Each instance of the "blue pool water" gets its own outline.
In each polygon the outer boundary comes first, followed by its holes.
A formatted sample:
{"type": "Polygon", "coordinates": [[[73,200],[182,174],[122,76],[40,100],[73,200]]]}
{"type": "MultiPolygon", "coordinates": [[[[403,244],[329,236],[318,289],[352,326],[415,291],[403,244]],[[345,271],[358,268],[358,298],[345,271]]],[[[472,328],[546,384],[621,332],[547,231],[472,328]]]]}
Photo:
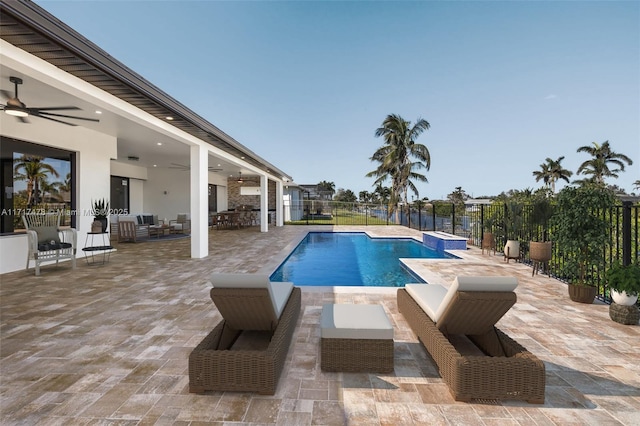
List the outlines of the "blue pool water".
{"type": "Polygon", "coordinates": [[[297,286],[364,286],[403,287],[407,282],[424,282],[402,266],[398,258],[456,258],[451,255],[431,249],[414,240],[406,238],[371,238],[363,233],[340,233],[310,232],[271,276],[271,281],[281,282],[286,281],[292,282],[297,286]]]}

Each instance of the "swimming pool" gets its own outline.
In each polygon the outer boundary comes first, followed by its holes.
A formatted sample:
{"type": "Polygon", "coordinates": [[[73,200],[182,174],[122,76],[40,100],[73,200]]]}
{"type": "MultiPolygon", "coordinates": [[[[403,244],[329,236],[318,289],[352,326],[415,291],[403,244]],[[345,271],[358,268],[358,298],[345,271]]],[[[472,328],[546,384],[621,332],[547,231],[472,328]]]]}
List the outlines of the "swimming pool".
{"type": "Polygon", "coordinates": [[[411,238],[371,238],[364,233],[348,233],[310,232],[271,276],[271,282],[291,281],[297,286],[359,286],[402,287],[409,282],[425,282],[400,264],[399,258],[456,258],[456,256],[429,248],[411,238]]]}

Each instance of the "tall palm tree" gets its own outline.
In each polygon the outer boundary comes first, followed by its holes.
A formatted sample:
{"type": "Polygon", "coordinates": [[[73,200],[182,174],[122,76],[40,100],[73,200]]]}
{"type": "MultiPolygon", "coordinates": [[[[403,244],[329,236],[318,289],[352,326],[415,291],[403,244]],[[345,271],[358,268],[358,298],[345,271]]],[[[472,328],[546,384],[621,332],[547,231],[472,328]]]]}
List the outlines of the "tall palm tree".
{"type": "Polygon", "coordinates": [[[391,180],[391,195],[390,199],[391,211],[396,211],[397,202],[402,202],[407,205],[407,198],[409,188],[418,198],[419,194],[414,181],[428,182],[427,178],[414,170],[425,168],[430,170],[430,153],[425,145],[416,143],[418,136],[431,127],[426,120],[419,118],[414,125],[397,114],[391,114],[386,117],[381,126],[375,131],[375,136],[384,138],[385,144],[376,150],[370,160],[380,163],[377,169],[368,173],[366,177],[377,177],[373,185],[379,185],[387,179],[391,180]]]}
{"type": "Polygon", "coordinates": [[[55,168],[49,164],[43,162],[44,157],[35,155],[22,155],[14,160],[14,179],[27,181],[27,207],[32,207],[36,205],[40,202],[39,195],[39,182],[45,180],[49,174],[58,178],[59,175],[55,168]]]}
{"type": "Polygon", "coordinates": [[[372,198],[372,194],[367,191],[360,191],[359,194],[358,198],[360,202],[365,203],[370,203],[372,198]]]}
{"type": "Polygon", "coordinates": [[[591,180],[599,184],[604,184],[604,178],[609,177],[618,178],[618,172],[624,171],[625,164],[630,165],[634,164],[628,156],[614,152],[610,149],[609,141],[606,141],[601,145],[595,142],[590,146],[583,146],[578,148],[577,152],[585,152],[591,155],[593,158],[582,163],[577,170],[577,174],[591,175],[591,180]],[[613,164],[617,168],[610,169],[608,164],[613,164]]]}
{"type": "Polygon", "coordinates": [[[532,172],[536,178],[536,182],[543,180],[544,184],[550,188],[552,193],[555,193],[555,183],[560,179],[564,180],[568,183],[570,182],[569,178],[572,176],[572,172],[562,167],[561,162],[566,157],[562,156],[555,161],[548,157],[545,160],[546,162],[540,165],[541,170],[532,172]]]}
{"type": "Polygon", "coordinates": [[[385,187],[380,184],[378,184],[375,189],[373,193],[376,197],[378,201],[384,204],[388,204],[389,202],[391,191],[389,187],[385,187]]]}
{"type": "Polygon", "coordinates": [[[335,183],[326,181],[323,180],[317,184],[317,189],[322,199],[326,198],[325,197],[329,200],[333,199],[333,195],[335,192],[335,183]]]}

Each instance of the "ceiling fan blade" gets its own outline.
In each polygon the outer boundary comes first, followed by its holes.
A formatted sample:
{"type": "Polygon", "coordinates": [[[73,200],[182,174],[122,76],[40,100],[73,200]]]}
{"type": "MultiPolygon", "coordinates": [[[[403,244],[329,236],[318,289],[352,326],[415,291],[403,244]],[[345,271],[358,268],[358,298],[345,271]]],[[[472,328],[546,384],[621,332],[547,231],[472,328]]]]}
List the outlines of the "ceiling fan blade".
{"type": "Polygon", "coordinates": [[[52,118],[46,116],[40,115],[35,115],[34,113],[34,116],[44,119],[50,120],[56,122],[67,125],[72,126],[77,126],[76,124],[70,123],[52,118]]]}
{"type": "Polygon", "coordinates": [[[81,110],[81,108],[73,106],[62,106],[58,107],[41,107],[43,108],[33,107],[29,109],[31,109],[41,111],[47,111],[66,110],[81,110]]]}
{"type": "Polygon", "coordinates": [[[45,118],[46,117],[57,117],[75,119],[88,121],[95,122],[99,122],[99,120],[97,119],[87,118],[75,116],[65,115],[39,111],[35,112],[32,112],[32,109],[29,109],[30,115],[32,115],[45,118]]]}

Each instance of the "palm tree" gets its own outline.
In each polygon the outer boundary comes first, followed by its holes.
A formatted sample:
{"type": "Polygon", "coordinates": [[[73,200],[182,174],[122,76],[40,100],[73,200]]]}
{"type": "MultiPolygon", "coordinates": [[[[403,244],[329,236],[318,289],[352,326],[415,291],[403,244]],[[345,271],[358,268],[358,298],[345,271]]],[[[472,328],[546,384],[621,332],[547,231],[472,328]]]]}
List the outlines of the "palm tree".
{"type": "Polygon", "coordinates": [[[391,193],[390,202],[391,212],[396,211],[397,203],[402,202],[407,205],[407,195],[409,188],[418,198],[419,194],[414,181],[428,182],[427,177],[414,171],[423,168],[430,169],[430,154],[426,146],[415,142],[418,136],[431,127],[426,120],[419,118],[415,125],[396,114],[387,115],[381,126],[375,131],[375,136],[384,138],[385,144],[377,150],[369,160],[379,162],[378,168],[365,176],[370,177],[377,177],[373,185],[379,185],[387,179],[391,180],[391,193]]]}
{"type": "Polygon", "coordinates": [[[333,194],[335,193],[335,183],[333,182],[322,181],[317,184],[317,189],[321,199],[328,198],[326,199],[330,200],[333,198],[333,194]]]}
{"type": "Polygon", "coordinates": [[[555,183],[561,179],[569,183],[569,177],[571,177],[573,173],[561,166],[561,162],[566,157],[562,156],[555,161],[548,157],[546,158],[546,162],[540,165],[541,171],[534,171],[533,174],[536,178],[536,182],[543,180],[544,184],[550,188],[552,193],[555,193],[555,183]]]}
{"type": "Polygon", "coordinates": [[[384,204],[388,204],[389,202],[391,191],[389,187],[385,187],[380,184],[378,184],[375,189],[373,193],[376,198],[376,201],[380,202],[384,204]]]}
{"type": "Polygon", "coordinates": [[[61,199],[60,194],[60,190],[62,183],[58,181],[50,183],[46,178],[41,180],[40,180],[39,184],[41,189],[42,195],[42,202],[52,202],[57,195],[57,200],[61,199]]]}
{"type": "Polygon", "coordinates": [[[367,191],[360,191],[359,194],[358,198],[361,203],[370,203],[372,198],[372,194],[367,191]]]}
{"type": "Polygon", "coordinates": [[[605,141],[601,146],[594,141],[591,146],[583,146],[578,148],[577,152],[585,152],[591,155],[593,158],[582,163],[577,170],[577,174],[581,174],[590,175],[593,182],[600,184],[604,184],[604,178],[609,177],[618,178],[618,172],[624,171],[625,162],[629,165],[634,164],[628,156],[614,152],[610,149],[609,141],[605,141]],[[611,170],[608,164],[612,164],[617,167],[611,170]]]}
{"type": "Polygon", "coordinates": [[[58,177],[59,175],[55,168],[49,164],[43,162],[44,157],[35,155],[22,155],[14,160],[14,180],[27,180],[27,207],[32,207],[36,205],[40,202],[39,197],[39,182],[45,180],[49,174],[58,177]]]}

